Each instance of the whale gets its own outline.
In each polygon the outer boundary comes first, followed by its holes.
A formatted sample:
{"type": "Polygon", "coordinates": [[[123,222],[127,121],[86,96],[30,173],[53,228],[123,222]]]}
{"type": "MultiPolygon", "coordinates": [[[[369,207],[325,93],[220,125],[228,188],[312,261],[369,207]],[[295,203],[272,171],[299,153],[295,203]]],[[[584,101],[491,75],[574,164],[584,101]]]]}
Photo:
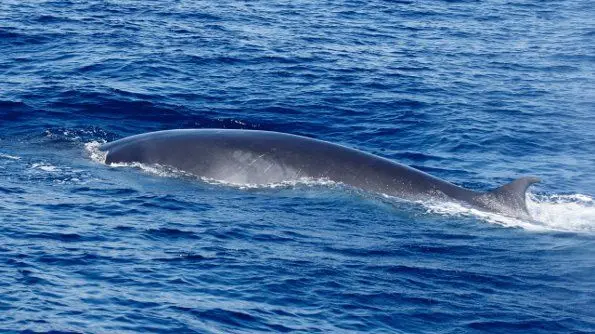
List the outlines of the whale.
{"type": "Polygon", "coordinates": [[[271,131],[232,129],[174,129],[134,135],[103,144],[98,148],[105,153],[105,164],[136,163],[165,166],[202,178],[240,185],[262,185],[309,179],[322,179],[342,184],[369,192],[414,201],[436,200],[441,201],[453,201],[482,210],[521,219],[531,219],[526,202],[526,191],[532,185],[540,180],[535,176],[522,177],[487,192],[473,190],[462,187],[417,169],[380,156],[331,142],[292,134],[271,131]]]}

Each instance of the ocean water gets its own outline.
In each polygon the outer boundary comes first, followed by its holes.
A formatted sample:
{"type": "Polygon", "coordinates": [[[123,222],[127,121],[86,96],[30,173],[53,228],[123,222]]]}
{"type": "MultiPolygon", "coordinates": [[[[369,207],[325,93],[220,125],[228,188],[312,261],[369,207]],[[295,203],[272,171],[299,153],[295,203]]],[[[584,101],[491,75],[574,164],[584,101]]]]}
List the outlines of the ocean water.
{"type": "Polygon", "coordinates": [[[595,330],[595,16],[590,1],[377,1],[157,1],[1,0],[0,5],[0,333],[36,333],[241,333],[250,332],[361,333],[589,333],[595,330]],[[528,204],[535,221],[522,221],[470,209],[456,203],[408,202],[321,181],[239,187],[195,178],[151,165],[106,166],[98,144],[143,132],[175,128],[239,128],[281,131],[335,142],[399,161],[468,188],[487,191],[523,175],[539,176],[543,181],[532,188],[528,204]]]}

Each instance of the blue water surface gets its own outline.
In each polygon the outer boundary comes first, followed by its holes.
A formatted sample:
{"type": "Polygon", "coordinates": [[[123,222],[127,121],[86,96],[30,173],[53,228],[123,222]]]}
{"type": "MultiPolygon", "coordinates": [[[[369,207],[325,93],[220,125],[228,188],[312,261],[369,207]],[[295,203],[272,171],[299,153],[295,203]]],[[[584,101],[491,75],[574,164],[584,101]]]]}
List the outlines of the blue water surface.
{"type": "Polygon", "coordinates": [[[590,1],[377,1],[197,1],[1,0],[0,11],[0,332],[119,333],[371,332],[382,333],[587,333],[595,331],[595,15],[590,1]],[[281,131],[335,142],[399,161],[468,188],[484,192],[527,174],[542,178],[529,197],[529,209],[535,221],[522,221],[478,211],[453,203],[408,202],[320,181],[254,186],[228,185],[201,180],[153,166],[106,166],[97,148],[100,143],[143,132],[177,128],[236,128],[281,131]]]}

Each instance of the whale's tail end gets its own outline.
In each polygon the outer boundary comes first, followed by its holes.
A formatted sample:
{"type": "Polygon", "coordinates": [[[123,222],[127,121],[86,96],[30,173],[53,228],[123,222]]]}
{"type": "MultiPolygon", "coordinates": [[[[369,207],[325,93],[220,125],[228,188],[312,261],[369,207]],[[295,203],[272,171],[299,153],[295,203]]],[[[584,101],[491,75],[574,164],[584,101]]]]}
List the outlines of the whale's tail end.
{"type": "Polygon", "coordinates": [[[522,219],[532,219],[526,204],[526,191],[531,185],[540,181],[540,179],[535,177],[522,177],[500,187],[488,192],[479,194],[474,200],[475,204],[490,211],[491,211],[522,219]]]}

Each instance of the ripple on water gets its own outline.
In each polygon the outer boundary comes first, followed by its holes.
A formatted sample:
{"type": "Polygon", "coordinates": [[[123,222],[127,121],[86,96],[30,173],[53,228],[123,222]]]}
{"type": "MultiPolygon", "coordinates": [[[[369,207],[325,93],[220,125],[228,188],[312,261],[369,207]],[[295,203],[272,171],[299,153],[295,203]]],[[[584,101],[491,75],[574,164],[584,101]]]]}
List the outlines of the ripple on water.
{"type": "Polygon", "coordinates": [[[383,332],[422,333],[511,332],[534,333],[564,332],[589,333],[593,328],[593,193],[594,137],[592,52],[591,9],[586,1],[547,2],[386,1],[350,2],[121,2],[59,0],[46,2],[0,1],[0,124],[0,332],[383,332]],[[524,174],[543,178],[528,199],[533,221],[522,221],[474,210],[454,203],[411,203],[365,193],[321,179],[261,186],[232,184],[200,179],[163,166],[106,166],[100,144],[138,133],[175,128],[241,128],[287,132],[335,142],[394,159],[471,189],[489,189],[524,174]]]}

